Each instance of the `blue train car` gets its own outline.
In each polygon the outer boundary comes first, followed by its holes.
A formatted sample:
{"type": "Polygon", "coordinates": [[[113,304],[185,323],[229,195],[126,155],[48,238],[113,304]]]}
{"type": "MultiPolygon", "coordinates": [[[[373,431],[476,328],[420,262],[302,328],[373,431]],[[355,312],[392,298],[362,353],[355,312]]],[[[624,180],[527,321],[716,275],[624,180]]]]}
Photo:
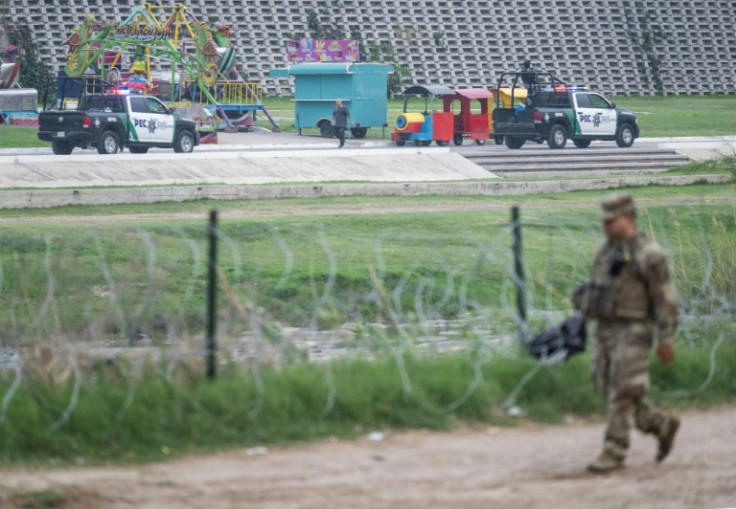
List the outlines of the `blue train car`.
{"type": "Polygon", "coordinates": [[[387,127],[387,75],[393,71],[392,65],[372,63],[346,63],[301,63],[278,69],[271,69],[269,73],[271,77],[286,77],[293,76],[295,81],[295,125],[301,134],[302,128],[319,128],[321,136],[328,137],[333,136],[332,115],[336,99],[342,99],[343,103],[350,111],[354,123],[351,129],[354,138],[364,138],[369,127],[387,127]]]}
{"type": "Polygon", "coordinates": [[[395,130],[391,135],[391,139],[399,146],[404,146],[407,141],[413,141],[416,146],[429,146],[433,140],[440,146],[445,146],[454,138],[453,120],[454,116],[450,108],[451,102],[444,102],[445,97],[453,98],[455,91],[448,87],[440,85],[415,85],[405,90],[403,112],[398,115],[395,120],[395,130]],[[423,112],[409,112],[409,99],[413,95],[424,99],[423,112]]]}

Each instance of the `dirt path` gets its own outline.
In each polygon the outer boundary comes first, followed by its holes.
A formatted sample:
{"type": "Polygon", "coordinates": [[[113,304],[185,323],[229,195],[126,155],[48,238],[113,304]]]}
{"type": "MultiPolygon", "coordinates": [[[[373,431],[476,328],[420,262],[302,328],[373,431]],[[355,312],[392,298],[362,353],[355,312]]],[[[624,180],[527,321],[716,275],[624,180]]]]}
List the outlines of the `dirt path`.
{"type": "Polygon", "coordinates": [[[706,412],[686,412],[674,452],[662,466],[653,462],[656,446],[654,440],[635,433],[627,468],[605,476],[592,476],[583,470],[599,449],[603,425],[576,423],[560,426],[527,425],[513,429],[460,430],[451,433],[413,432],[394,434],[382,441],[324,442],[292,448],[269,449],[266,454],[254,455],[243,450],[206,457],[191,457],[161,464],[124,468],[91,468],[32,471],[7,470],[0,472],[0,506],[14,508],[10,495],[50,489],[69,495],[68,508],[239,508],[300,509],[347,508],[352,509],[503,508],[652,507],[673,508],[707,508],[736,507],[736,407],[706,412]]]}

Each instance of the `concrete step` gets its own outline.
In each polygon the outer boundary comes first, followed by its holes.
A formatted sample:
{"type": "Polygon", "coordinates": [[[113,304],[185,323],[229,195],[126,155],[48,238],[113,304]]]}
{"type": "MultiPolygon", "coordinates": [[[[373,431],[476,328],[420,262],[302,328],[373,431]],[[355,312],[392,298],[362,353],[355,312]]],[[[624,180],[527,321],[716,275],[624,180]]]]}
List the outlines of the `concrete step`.
{"type": "Polygon", "coordinates": [[[690,162],[687,157],[680,156],[676,157],[668,156],[647,156],[639,158],[560,158],[553,158],[542,160],[536,160],[522,159],[516,160],[485,158],[468,158],[473,162],[489,169],[518,168],[538,169],[539,168],[562,169],[566,167],[577,167],[583,165],[593,169],[605,166],[629,166],[638,164],[645,166],[669,168],[690,162]]]}
{"type": "Polygon", "coordinates": [[[609,171],[613,170],[628,171],[644,170],[647,171],[664,171],[687,162],[670,160],[654,161],[641,160],[643,161],[629,160],[623,161],[619,160],[597,161],[593,162],[589,160],[582,161],[578,161],[558,162],[558,161],[546,163],[534,164],[528,163],[510,164],[506,163],[502,164],[491,163],[479,164],[483,167],[495,173],[501,172],[514,171],[522,172],[527,171],[549,171],[553,172],[570,171],[609,171]]]}
{"type": "Polygon", "coordinates": [[[690,161],[689,157],[670,149],[583,149],[547,150],[543,149],[529,150],[507,151],[496,149],[492,150],[475,150],[463,152],[463,156],[491,172],[500,176],[514,176],[539,177],[559,175],[575,175],[579,176],[612,174],[616,173],[635,174],[662,172],[690,161]]]}
{"type": "Polygon", "coordinates": [[[528,157],[551,157],[573,155],[610,155],[615,156],[639,154],[669,154],[678,153],[673,149],[669,148],[651,147],[641,147],[619,148],[614,146],[598,147],[593,146],[582,149],[569,145],[562,149],[550,149],[544,144],[537,144],[531,143],[518,150],[507,149],[505,147],[488,144],[482,147],[470,147],[463,152],[464,155],[476,156],[485,155],[495,157],[515,157],[519,156],[528,157]]]}
{"type": "Polygon", "coordinates": [[[461,153],[466,157],[474,160],[511,161],[540,161],[580,159],[600,160],[609,159],[621,160],[651,158],[666,158],[689,159],[686,155],[680,154],[672,149],[606,150],[568,149],[559,150],[545,149],[523,150],[506,150],[498,149],[485,151],[475,150],[467,150],[461,153]]]}

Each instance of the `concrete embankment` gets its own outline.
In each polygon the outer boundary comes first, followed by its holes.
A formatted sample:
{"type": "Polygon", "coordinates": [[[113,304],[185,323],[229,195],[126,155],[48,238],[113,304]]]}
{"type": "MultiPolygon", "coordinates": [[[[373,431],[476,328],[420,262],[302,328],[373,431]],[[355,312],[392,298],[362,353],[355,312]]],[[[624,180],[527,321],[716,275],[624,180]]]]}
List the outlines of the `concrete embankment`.
{"type": "MultiPolygon", "coordinates": [[[[47,149],[0,151],[0,208],[48,207],[77,204],[145,203],[202,199],[243,199],[361,195],[392,195],[465,194],[509,195],[658,184],[679,185],[701,181],[724,182],[730,179],[730,175],[656,175],[644,171],[626,175],[608,175],[603,178],[564,178],[564,174],[519,181],[498,178],[490,166],[483,167],[464,157],[461,152],[444,147],[393,147],[383,140],[350,140],[346,148],[338,150],[334,141],[295,135],[257,132],[223,135],[219,145],[198,147],[193,154],[175,154],[171,151],[153,150],[146,154],[99,155],[90,151],[79,151],[67,156],[55,156],[47,149]]],[[[720,137],[715,139],[692,139],[654,140],[639,145],[674,145],[684,153],[695,157],[736,151],[736,137],[720,137]]],[[[481,150],[503,151],[521,158],[561,152],[539,147],[516,151],[488,145],[481,150]]],[[[621,157],[627,157],[627,150],[621,149],[621,157]]]]}

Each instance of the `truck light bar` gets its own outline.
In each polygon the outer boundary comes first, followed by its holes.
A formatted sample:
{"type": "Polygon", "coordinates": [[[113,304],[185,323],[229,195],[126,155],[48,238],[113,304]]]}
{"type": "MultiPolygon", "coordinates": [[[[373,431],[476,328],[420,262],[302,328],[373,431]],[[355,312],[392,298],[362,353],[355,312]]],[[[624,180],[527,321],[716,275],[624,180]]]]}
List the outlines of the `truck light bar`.
{"type": "Polygon", "coordinates": [[[573,91],[581,90],[585,90],[585,87],[581,87],[575,84],[572,84],[567,86],[565,85],[555,85],[553,90],[556,92],[573,91]]]}

